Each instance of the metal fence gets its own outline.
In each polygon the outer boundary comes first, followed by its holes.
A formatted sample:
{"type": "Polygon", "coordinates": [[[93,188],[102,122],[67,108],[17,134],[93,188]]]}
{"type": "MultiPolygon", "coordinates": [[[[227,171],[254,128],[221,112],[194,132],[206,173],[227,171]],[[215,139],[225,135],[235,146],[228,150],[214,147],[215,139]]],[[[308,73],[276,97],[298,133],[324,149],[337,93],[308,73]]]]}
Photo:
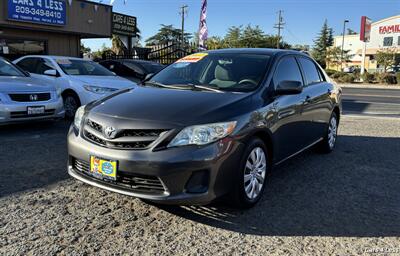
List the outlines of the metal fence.
{"type": "Polygon", "coordinates": [[[153,61],[162,64],[167,65],[172,63],[176,61],[181,58],[193,53],[201,51],[197,44],[193,43],[188,43],[184,44],[177,42],[172,42],[165,44],[155,45],[144,47],[134,47],[132,50],[132,54],[128,55],[128,54],[117,55],[111,52],[108,52],[102,55],[103,60],[118,59],[137,59],[153,61]]]}

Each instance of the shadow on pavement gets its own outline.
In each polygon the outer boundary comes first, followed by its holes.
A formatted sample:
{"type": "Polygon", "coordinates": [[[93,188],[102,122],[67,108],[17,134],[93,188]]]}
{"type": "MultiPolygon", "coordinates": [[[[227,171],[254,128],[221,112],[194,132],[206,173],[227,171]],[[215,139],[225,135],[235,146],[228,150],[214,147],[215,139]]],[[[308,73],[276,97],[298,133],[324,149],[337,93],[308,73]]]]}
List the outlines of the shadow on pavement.
{"type": "Polygon", "coordinates": [[[57,122],[42,122],[4,126],[0,127],[0,197],[22,191],[41,187],[69,178],[66,170],[67,158],[67,154],[66,137],[69,126],[69,122],[62,120],[57,122]]]}
{"type": "Polygon", "coordinates": [[[242,233],[271,236],[350,236],[365,237],[400,236],[400,156],[400,138],[388,138],[345,136],[340,136],[337,147],[334,152],[328,155],[323,155],[309,151],[288,161],[275,169],[271,177],[263,197],[257,206],[249,210],[236,210],[218,205],[203,207],[197,206],[183,207],[159,206],[163,210],[187,219],[215,227],[242,233]]]}

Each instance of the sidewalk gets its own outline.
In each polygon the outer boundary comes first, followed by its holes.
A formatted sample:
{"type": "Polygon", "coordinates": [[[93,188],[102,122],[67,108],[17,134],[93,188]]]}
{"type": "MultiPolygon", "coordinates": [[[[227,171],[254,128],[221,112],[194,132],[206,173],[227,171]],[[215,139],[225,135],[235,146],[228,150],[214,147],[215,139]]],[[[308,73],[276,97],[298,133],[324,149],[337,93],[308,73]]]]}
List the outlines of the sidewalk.
{"type": "Polygon", "coordinates": [[[377,84],[371,84],[363,83],[357,84],[359,83],[348,84],[344,84],[338,83],[339,86],[343,88],[358,88],[375,89],[389,89],[400,90],[400,85],[395,85],[377,84]]]}

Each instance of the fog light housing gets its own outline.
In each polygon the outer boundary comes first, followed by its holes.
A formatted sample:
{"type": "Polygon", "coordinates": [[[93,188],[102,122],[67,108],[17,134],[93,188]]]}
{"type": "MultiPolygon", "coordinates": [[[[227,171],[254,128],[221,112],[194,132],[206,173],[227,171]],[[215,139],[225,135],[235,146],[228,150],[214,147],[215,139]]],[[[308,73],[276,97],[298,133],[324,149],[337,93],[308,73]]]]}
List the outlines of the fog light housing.
{"type": "Polygon", "coordinates": [[[199,171],[193,172],[185,187],[185,191],[188,193],[203,193],[207,192],[208,188],[209,180],[209,172],[205,170],[201,171],[199,171]]]}

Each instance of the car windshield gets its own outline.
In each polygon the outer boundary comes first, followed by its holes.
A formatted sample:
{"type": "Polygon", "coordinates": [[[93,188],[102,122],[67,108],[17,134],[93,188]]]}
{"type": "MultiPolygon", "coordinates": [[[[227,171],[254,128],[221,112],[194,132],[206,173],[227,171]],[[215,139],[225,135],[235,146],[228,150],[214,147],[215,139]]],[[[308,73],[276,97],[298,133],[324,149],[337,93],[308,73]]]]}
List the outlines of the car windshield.
{"type": "Polygon", "coordinates": [[[245,92],[254,90],[262,81],[265,75],[270,56],[262,54],[234,53],[199,53],[190,55],[179,60],[161,71],[148,82],[161,85],[172,85],[205,86],[214,88],[223,91],[245,92]]]}
{"type": "Polygon", "coordinates": [[[73,59],[57,59],[56,61],[60,67],[66,74],[71,75],[78,75],[99,76],[115,76],[115,74],[105,68],[97,63],[96,63],[92,61],[73,59]]]}
{"type": "Polygon", "coordinates": [[[143,63],[145,62],[139,64],[144,68],[147,73],[156,73],[163,69],[164,67],[164,66],[157,63],[143,63]]]}
{"type": "Polygon", "coordinates": [[[20,70],[12,64],[9,62],[5,60],[0,58],[0,76],[14,76],[25,77],[26,75],[20,70]]]}

